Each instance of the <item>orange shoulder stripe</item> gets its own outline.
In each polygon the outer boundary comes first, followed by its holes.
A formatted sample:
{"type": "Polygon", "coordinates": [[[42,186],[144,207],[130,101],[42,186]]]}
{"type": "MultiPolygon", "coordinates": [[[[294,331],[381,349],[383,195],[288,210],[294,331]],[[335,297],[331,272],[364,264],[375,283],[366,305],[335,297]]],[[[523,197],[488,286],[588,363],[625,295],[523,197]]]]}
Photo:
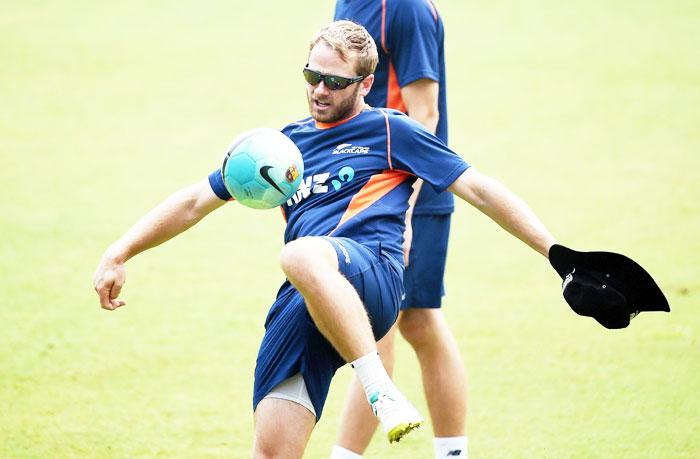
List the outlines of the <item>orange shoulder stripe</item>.
{"type": "Polygon", "coordinates": [[[396,171],[383,171],[382,173],[374,175],[370,179],[351,200],[345,212],[336,227],[337,228],[350,219],[369,207],[412,176],[408,173],[396,171]]]}

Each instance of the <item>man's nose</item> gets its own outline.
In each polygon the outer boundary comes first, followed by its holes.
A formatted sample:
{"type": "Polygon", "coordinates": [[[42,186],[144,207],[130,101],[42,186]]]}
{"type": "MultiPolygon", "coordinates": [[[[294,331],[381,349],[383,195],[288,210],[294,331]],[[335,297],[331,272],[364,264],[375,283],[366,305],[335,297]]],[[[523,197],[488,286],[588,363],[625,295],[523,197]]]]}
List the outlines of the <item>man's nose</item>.
{"type": "Polygon", "coordinates": [[[323,94],[323,95],[327,94],[331,91],[330,90],[323,80],[321,80],[318,85],[315,86],[314,91],[315,94],[323,94]]]}

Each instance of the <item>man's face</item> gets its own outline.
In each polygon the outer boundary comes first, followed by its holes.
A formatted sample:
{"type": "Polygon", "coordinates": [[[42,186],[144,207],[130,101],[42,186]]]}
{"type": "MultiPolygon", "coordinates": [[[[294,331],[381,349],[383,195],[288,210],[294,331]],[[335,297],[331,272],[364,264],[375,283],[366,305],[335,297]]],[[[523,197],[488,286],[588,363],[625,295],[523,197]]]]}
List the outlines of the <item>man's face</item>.
{"type": "MultiPolygon", "coordinates": [[[[310,114],[318,122],[331,123],[349,117],[360,111],[364,105],[363,97],[367,94],[373,80],[371,75],[364,80],[350,85],[344,89],[332,90],[322,81],[316,85],[307,84],[307,96],[310,114]]],[[[321,41],[314,46],[309,55],[308,68],[325,75],[332,75],[350,78],[358,76],[354,68],[355,62],[353,58],[348,62],[343,61],[338,53],[328,46],[325,42],[321,41]]]]}

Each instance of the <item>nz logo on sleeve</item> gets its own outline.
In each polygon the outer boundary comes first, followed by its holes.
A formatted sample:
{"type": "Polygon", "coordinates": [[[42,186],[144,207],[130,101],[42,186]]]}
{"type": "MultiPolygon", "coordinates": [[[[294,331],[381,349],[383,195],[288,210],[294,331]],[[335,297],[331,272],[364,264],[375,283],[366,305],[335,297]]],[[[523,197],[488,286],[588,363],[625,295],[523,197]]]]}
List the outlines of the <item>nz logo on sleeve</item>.
{"type": "Polygon", "coordinates": [[[333,190],[337,191],[341,189],[344,183],[350,182],[354,179],[355,171],[351,166],[343,166],[330,181],[330,187],[327,185],[331,174],[327,172],[312,175],[306,177],[302,180],[296,193],[286,203],[288,207],[298,203],[307,198],[312,194],[319,194],[326,193],[333,190]]]}

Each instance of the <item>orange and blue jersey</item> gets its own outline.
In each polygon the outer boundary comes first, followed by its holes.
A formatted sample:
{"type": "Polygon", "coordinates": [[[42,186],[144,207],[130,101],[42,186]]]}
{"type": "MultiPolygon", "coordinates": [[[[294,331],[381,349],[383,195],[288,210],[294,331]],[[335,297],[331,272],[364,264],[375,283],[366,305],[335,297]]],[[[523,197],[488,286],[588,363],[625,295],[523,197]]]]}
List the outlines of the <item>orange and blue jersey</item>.
{"type": "MultiPolygon", "coordinates": [[[[439,83],[438,105],[439,119],[435,135],[447,144],[448,138],[444,46],[444,30],[442,20],[432,0],[336,0],[335,20],[348,19],[363,25],[373,37],[377,45],[379,60],[375,73],[375,82],[370,92],[365,98],[365,102],[374,107],[386,107],[406,112],[406,108],[399,89],[419,79],[429,79],[439,83]]],[[[430,186],[423,188],[416,204],[414,214],[442,214],[451,213],[454,209],[454,199],[450,193],[437,194],[430,186]]],[[[428,154],[416,150],[414,154],[428,154]]]]}
{"type": "MultiPolygon", "coordinates": [[[[438,190],[446,189],[470,166],[421,125],[399,111],[367,107],[355,116],[332,124],[319,123],[309,118],[288,125],[281,130],[298,146],[304,161],[304,176],[299,190],[281,207],[286,219],[285,243],[306,236],[329,236],[338,256],[339,269],[358,293],[368,313],[376,339],[380,339],[396,320],[403,292],[402,277],[402,249],[405,215],[415,178],[419,177],[438,190]],[[427,154],[414,155],[415,148],[427,154]]],[[[302,375],[317,418],[320,418],[333,375],[345,361],[314,325],[300,293],[287,281],[282,285],[265,321],[265,333],[256,362],[252,409],[283,381],[298,373],[302,375]]],[[[208,175],[212,190],[222,200],[230,200],[220,169],[208,175]]]]}
{"type": "MultiPolygon", "coordinates": [[[[421,125],[399,111],[367,107],[357,115],[330,125],[317,122],[309,118],[288,125],[282,130],[300,149],[304,162],[304,177],[298,191],[282,207],[286,220],[285,243],[306,236],[329,236],[346,237],[361,243],[381,243],[382,249],[397,260],[401,261],[405,214],[415,178],[419,177],[439,191],[443,191],[469,167],[467,163],[421,125]],[[414,154],[417,149],[425,154],[414,154]]],[[[223,201],[231,197],[224,187],[220,171],[216,171],[208,177],[213,190],[223,201]]]]}

